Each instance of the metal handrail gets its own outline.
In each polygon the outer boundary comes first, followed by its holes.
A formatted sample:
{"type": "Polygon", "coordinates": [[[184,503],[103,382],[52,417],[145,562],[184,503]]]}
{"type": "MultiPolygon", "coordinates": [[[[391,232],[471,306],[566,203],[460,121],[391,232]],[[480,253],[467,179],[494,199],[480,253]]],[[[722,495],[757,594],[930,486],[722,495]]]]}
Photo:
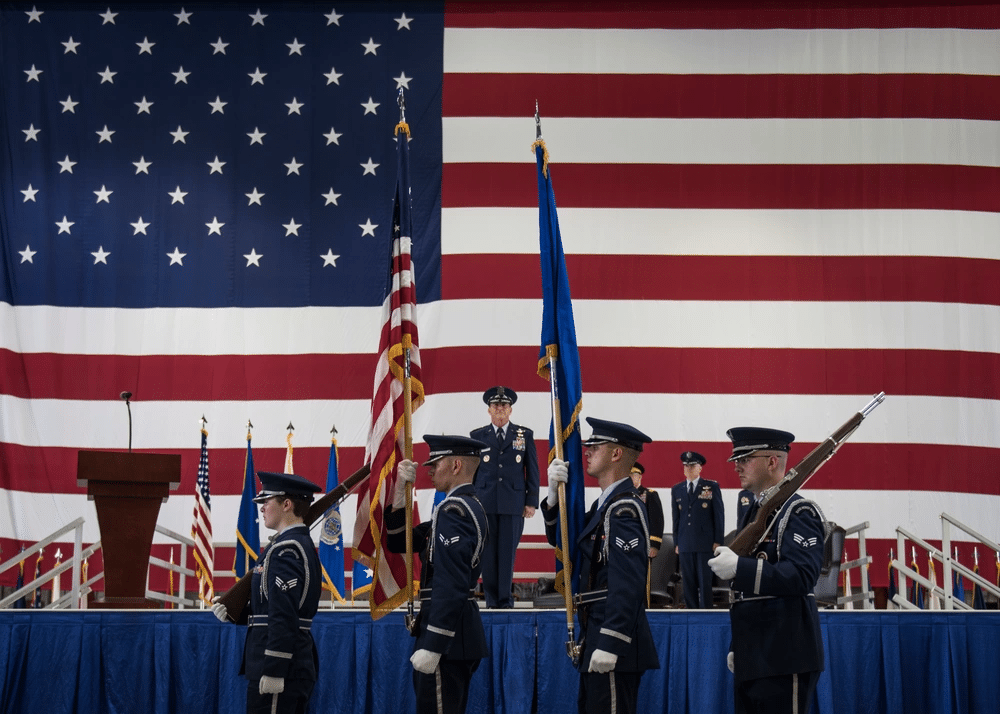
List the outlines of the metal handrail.
{"type": "MultiPolygon", "coordinates": [[[[57,577],[67,570],[72,569],[72,583],[67,593],[71,600],[79,607],[80,581],[80,573],[82,556],[82,531],[84,519],[79,517],[28,548],[18,553],[18,555],[0,564],[0,573],[16,565],[55,542],[67,532],[74,531],[74,548],[71,560],[51,569],[4,598],[0,599],[0,608],[8,607],[21,598],[57,577]]],[[[96,546],[100,548],[99,541],[96,546]]]]}

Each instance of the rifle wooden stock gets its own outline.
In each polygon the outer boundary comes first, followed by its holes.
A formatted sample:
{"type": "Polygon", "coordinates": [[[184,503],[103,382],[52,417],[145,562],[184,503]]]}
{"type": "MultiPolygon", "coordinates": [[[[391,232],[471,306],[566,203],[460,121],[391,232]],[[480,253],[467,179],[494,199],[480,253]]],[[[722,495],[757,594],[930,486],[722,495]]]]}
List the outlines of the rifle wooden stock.
{"type": "Polygon", "coordinates": [[[830,436],[816,447],[792,469],[785,476],[778,484],[764,492],[760,507],[753,522],[737,534],[729,547],[733,552],[742,557],[749,556],[766,535],[769,529],[768,518],[779,510],[800,487],[828,461],[860,425],[866,416],[885,399],[885,395],[883,391],[860,411],[854,415],[830,436]]]}
{"type": "MultiPolygon", "coordinates": [[[[334,489],[316,501],[312,503],[303,521],[311,528],[313,524],[323,517],[326,512],[349,495],[353,489],[367,478],[370,472],[370,466],[366,464],[334,489]]],[[[224,594],[220,596],[219,603],[226,606],[228,619],[234,623],[239,622],[244,609],[249,602],[252,576],[252,572],[248,572],[224,594]]]]}

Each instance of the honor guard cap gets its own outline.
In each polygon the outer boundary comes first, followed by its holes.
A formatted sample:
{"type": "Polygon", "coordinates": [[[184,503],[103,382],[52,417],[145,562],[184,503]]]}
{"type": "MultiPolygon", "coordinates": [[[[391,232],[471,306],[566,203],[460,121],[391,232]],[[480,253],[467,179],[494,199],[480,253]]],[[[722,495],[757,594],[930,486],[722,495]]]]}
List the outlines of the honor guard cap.
{"type": "Polygon", "coordinates": [[[513,405],[517,399],[517,395],[515,391],[509,388],[502,386],[496,386],[486,390],[483,395],[483,400],[487,405],[498,404],[504,404],[513,405]]]}
{"type": "Polygon", "coordinates": [[[755,427],[735,427],[727,430],[727,437],[733,442],[733,451],[731,456],[728,460],[730,462],[759,450],[774,450],[788,452],[795,437],[791,432],[767,428],[755,427]]]}
{"type": "Polygon", "coordinates": [[[628,448],[641,452],[644,444],[652,442],[651,438],[632,426],[626,424],[588,417],[585,419],[593,430],[590,438],[583,442],[583,446],[593,446],[607,442],[616,443],[628,448]]]}
{"type": "Polygon", "coordinates": [[[631,468],[631,473],[636,473],[642,475],[644,474],[645,470],[644,466],[637,461],[631,468]]]}
{"type": "Polygon", "coordinates": [[[470,456],[481,457],[483,451],[489,448],[485,443],[465,436],[449,435],[424,435],[423,438],[430,448],[428,459],[423,465],[428,465],[446,456],[470,456]]]}
{"type": "Polygon", "coordinates": [[[295,474],[258,472],[257,476],[261,483],[261,490],[252,500],[257,503],[262,503],[270,498],[279,496],[307,498],[311,501],[314,493],[321,491],[320,487],[308,480],[295,474]]]}
{"type": "Polygon", "coordinates": [[[689,465],[698,464],[704,466],[707,462],[706,458],[698,452],[690,451],[686,451],[680,454],[680,461],[685,465],[689,465]]]}

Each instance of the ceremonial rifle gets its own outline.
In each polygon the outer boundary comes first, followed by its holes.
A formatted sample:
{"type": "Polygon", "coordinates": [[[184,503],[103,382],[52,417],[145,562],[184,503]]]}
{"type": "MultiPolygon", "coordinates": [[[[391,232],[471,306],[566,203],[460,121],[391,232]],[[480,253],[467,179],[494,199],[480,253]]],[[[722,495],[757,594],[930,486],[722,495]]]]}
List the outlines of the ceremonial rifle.
{"type": "Polygon", "coordinates": [[[858,412],[824,441],[815,448],[792,469],[788,471],[779,483],[764,491],[761,497],[759,509],[753,522],[743,529],[728,547],[739,556],[749,556],[764,539],[770,530],[769,517],[780,509],[798,489],[832,457],[843,443],[851,436],[861,423],[885,398],[885,392],[880,392],[863,409],[858,412]]]}
{"type": "MultiPolygon", "coordinates": [[[[323,518],[327,511],[337,505],[343,500],[360,484],[368,478],[370,471],[370,465],[366,464],[334,489],[316,501],[312,503],[305,517],[304,522],[311,527],[323,518]]],[[[249,601],[251,588],[252,570],[250,570],[221,597],[218,602],[226,606],[228,619],[235,624],[239,621],[243,611],[249,601]]]]}

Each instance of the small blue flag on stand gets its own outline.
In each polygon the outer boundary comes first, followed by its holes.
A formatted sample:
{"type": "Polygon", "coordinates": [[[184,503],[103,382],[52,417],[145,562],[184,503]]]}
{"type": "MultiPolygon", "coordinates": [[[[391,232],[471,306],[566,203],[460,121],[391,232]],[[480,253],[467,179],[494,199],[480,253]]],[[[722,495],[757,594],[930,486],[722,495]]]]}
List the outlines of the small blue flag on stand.
{"type": "Polygon", "coordinates": [[[256,562],[260,549],[260,541],[258,520],[259,514],[257,505],[252,501],[256,494],[255,483],[255,473],[251,445],[251,431],[252,425],[248,421],[247,448],[245,466],[244,485],[241,500],[237,525],[237,542],[235,559],[233,569],[237,577],[242,577],[249,571],[251,563],[256,562]]]}
{"type": "MultiPolygon", "coordinates": [[[[319,556],[323,573],[323,588],[330,591],[333,599],[343,603],[344,583],[344,543],[340,510],[339,505],[335,505],[325,514],[320,537],[319,556]]],[[[326,489],[328,493],[338,487],[338,460],[336,435],[336,427],[331,429],[332,435],[326,489]]]]}

